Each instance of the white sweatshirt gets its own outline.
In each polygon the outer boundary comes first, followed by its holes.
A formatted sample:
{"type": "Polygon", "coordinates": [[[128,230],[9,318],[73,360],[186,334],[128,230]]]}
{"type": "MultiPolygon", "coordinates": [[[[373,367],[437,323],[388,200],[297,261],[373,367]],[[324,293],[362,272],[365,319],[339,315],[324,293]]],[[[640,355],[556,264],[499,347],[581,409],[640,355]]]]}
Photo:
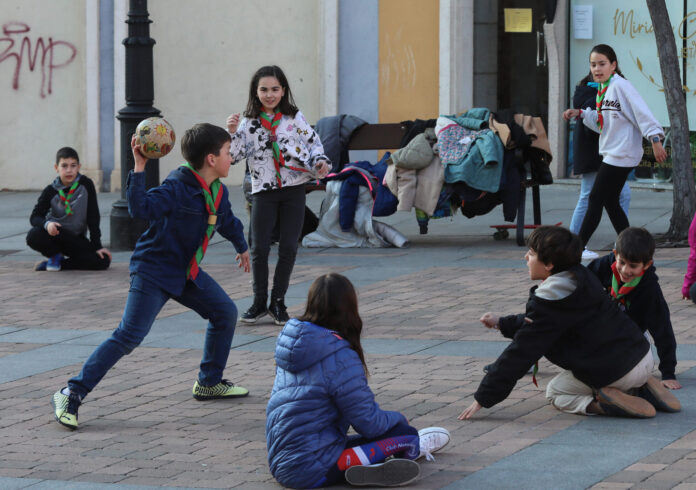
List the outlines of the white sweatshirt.
{"type": "Polygon", "coordinates": [[[651,137],[656,136],[664,137],[664,131],[634,87],[626,80],[618,74],[614,74],[611,80],[602,103],[603,127],[601,133],[597,124],[598,115],[596,110],[591,108],[583,109],[581,116],[585,125],[596,132],[600,133],[599,144],[599,152],[603,157],[603,162],[620,167],[634,167],[638,165],[643,155],[642,136],[650,141],[651,137]]]}

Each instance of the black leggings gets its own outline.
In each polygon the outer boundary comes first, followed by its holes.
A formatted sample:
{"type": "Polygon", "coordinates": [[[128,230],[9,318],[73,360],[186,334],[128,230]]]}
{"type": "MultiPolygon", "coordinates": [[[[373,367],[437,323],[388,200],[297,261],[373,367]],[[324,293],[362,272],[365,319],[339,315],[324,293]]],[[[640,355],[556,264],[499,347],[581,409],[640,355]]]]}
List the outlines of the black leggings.
{"type": "Polygon", "coordinates": [[[588,207],[579,234],[582,243],[586,246],[600,222],[602,215],[602,208],[606,209],[612,224],[617,234],[629,226],[628,219],[620,206],[619,197],[628,175],[633,167],[617,167],[603,162],[599,169],[589,196],[588,207]]]}
{"type": "Polygon", "coordinates": [[[306,193],[303,185],[299,185],[272,190],[259,192],[252,195],[251,224],[251,256],[254,294],[255,300],[262,302],[267,299],[268,291],[268,277],[269,273],[268,260],[270,250],[272,233],[277,220],[279,227],[278,259],[276,265],[271,295],[271,299],[283,299],[288,288],[290,278],[294,265],[304,219],[304,211],[306,199],[306,193]]]}

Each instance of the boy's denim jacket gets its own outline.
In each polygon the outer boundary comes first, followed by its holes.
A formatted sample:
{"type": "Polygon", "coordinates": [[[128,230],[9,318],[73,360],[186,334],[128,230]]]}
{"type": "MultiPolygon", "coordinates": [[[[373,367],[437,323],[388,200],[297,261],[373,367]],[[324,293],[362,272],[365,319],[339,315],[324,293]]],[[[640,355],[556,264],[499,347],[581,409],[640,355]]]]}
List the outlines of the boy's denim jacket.
{"type": "MultiPolygon", "coordinates": [[[[127,182],[127,196],[129,213],[133,218],[149,220],[149,227],[137,241],[130,263],[130,272],[139,274],[148,278],[174,297],[181,295],[186,283],[186,271],[189,263],[203,240],[208,219],[208,213],[205,206],[203,191],[191,171],[184,167],[180,167],[170,173],[160,186],[145,191],[145,172],[130,172],[127,182]]],[[[248,248],[243,232],[243,226],[240,220],[234,216],[228,198],[228,191],[225,185],[221,185],[223,194],[217,212],[217,221],[214,229],[232,243],[237,253],[244,253],[248,248]]]]}

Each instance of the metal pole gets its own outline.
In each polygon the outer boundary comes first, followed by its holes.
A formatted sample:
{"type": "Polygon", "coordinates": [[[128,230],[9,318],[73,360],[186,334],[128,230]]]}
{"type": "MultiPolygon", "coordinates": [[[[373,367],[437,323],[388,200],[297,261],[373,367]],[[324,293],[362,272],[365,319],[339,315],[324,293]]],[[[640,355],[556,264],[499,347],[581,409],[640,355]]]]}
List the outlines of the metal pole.
{"type": "MultiPolygon", "coordinates": [[[[113,204],[110,220],[111,249],[115,251],[133,250],[138,237],[146,230],[147,222],[130,218],[126,197],[126,185],[128,174],[135,167],[130,146],[131,138],[138,123],[145,118],[161,115],[160,111],[152,106],[154,99],[153,68],[153,46],[156,41],[149,36],[149,25],[151,21],[147,9],[147,0],[130,0],[127,20],[128,28],[128,37],[122,41],[125,47],[126,106],[119,111],[117,118],[120,124],[121,168],[121,198],[113,204]]],[[[146,187],[150,188],[159,184],[159,160],[149,160],[146,169],[146,187]]]]}

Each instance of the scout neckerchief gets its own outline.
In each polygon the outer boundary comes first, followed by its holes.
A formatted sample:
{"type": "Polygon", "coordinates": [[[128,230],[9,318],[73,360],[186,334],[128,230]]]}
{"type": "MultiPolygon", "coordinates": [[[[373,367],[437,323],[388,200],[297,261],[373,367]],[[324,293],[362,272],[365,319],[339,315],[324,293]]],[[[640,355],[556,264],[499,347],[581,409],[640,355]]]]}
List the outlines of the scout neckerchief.
{"type": "Polygon", "coordinates": [[[280,168],[283,167],[302,172],[308,172],[308,169],[299,168],[286,165],[283,154],[280,150],[277,140],[276,132],[281,123],[282,113],[278,110],[276,110],[272,119],[266,112],[261,112],[259,118],[261,125],[271,133],[269,138],[272,144],[272,151],[278,187],[282,187],[282,181],[280,172],[280,168]]]}
{"type": "Polygon", "coordinates": [[[596,98],[596,109],[598,117],[597,122],[600,132],[602,131],[603,127],[603,116],[601,112],[602,104],[603,101],[610,82],[614,74],[612,74],[607,80],[606,82],[600,83],[598,85],[598,90],[596,98]]]}
{"type": "Polygon", "coordinates": [[[61,202],[65,205],[65,211],[66,215],[72,215],[73,211],[70,204],[70,201],[73,196],[76,189],[79,185],[79,178],[76,179],[68,191],[67,196],[65,194],[62,189],[58,191],[60,198],[61,202]]]}
{"type": "Polygon", "coordinates": [[[620,285],[621,283],[620,276],[617,269],[617,262],[615,261],[611,267],[613,273],[610,294],[614,299],[622,304],[626,305],[626,297],[640,282],[644,274],[645,270],[642,271],[640,275],[637,276],[627,283],[620,285]]]}
{"type": "Polygon", "coordinates": [[[217,218],[216,212],[221,200],[223,193],[219,179],[215,179],[209,188],[205,181],[193,168],[189,163],[185,163],[181,166],[188,168],[192,173],[202,188],[204,196],[206,208],[208,212],[208,218],[206,230],[203,241],[196,251],[187,268],[186,274],[186,278],[196,279],[199,271],[199,265],[202,260],[207,248],[210,239],[214,231],[217,218]]]}

